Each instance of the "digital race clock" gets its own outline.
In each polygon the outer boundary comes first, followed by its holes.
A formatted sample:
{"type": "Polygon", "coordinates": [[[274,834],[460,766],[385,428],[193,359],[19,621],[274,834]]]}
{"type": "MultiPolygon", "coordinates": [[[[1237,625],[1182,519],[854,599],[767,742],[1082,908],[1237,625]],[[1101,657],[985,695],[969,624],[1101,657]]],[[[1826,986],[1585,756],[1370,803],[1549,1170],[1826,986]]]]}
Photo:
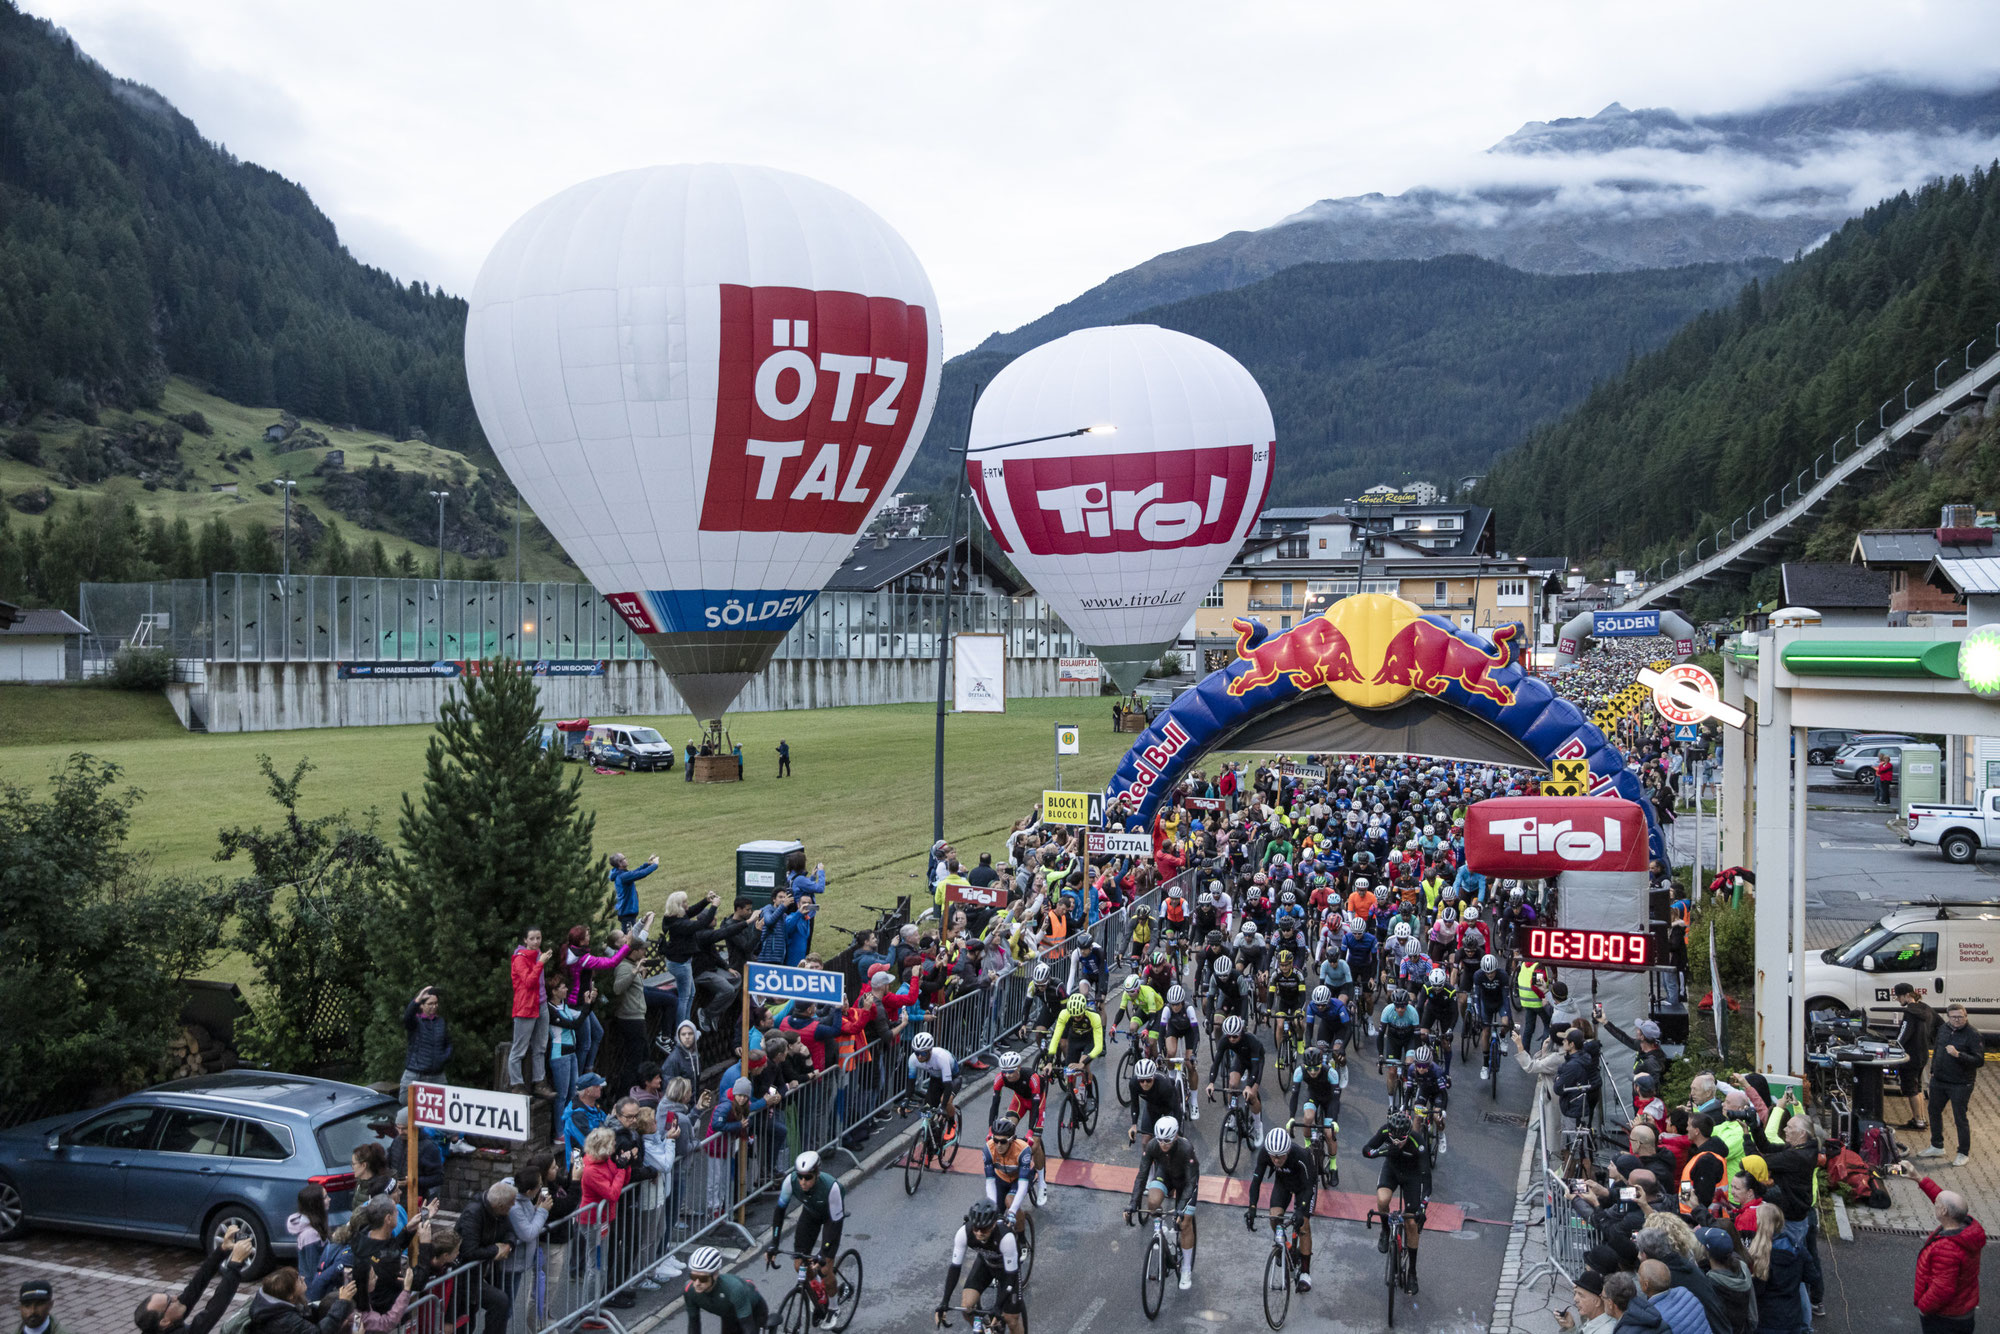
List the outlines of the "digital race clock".
{"type": "Polygon", "coordinates": [[[1565,966],[1617,971],[1643,971],[1654,965],[1654,954],[1651,937],[1646,932],[1625,932],[1523,925],[1517,930],[1515,945],[1517,952],[1527,960],[1565,966]]]}

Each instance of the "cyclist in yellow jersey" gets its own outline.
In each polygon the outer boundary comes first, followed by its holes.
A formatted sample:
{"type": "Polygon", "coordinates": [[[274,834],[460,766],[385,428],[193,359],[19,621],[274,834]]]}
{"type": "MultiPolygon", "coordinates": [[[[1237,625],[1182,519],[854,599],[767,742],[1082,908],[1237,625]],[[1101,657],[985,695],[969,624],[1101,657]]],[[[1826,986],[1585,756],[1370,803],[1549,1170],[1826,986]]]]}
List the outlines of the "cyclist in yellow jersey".
{"type": "Polygon", "coordinates": [[[1114,1023],[1129,1019],[1135,1032],[1147,1026],[1165,1005],[1164,999],[1157,990],[1146,984],[1137,974],[1126,977],[1113,1017],[1114,1023]]]}
{"type": "Polygon", "coordinates": [[[1104,1047],[1104,1024],[1102,1018],[1081,995],[1072,995],[1066,1001],[1062,1013],[1055,1023],[1047,1049],[1049,1055],[1062,1061],[1067,1075],[1084,1073],[1090,1064],[1103,1055],[1104,1047]]]}
{"type": "Polygon", "coordinates": [[[1147,905],[1138,905],[1132,911],[1132,920],[1129,953],[1134,958],[1144,957],[1152,941],[1154,932],[1151,907],[1147,905]]]}

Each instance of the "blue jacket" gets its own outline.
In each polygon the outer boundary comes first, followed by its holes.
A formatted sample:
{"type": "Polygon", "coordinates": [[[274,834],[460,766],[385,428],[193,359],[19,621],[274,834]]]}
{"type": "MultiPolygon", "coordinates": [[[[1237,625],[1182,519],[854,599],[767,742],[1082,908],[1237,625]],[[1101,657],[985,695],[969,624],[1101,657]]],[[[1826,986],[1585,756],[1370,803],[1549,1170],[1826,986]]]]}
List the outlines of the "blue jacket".
{"type": "Polygon", "coordinates": [[[571,1154],[582,1154],[585,1140],[591,1131],[604,1124],[608,1118],[608,1113],[602,1106],[594,1107],[580,1101],[573,1101],[564,1109],[563,1120],[564,1165],[566,1170],[571,1162],[571,1154]]]}
{"type": "Polygon", "coordinates": [[[609,878],[614,888],[614,916],[637,916],[640,911],[636,882],[651,874],[657,867],[657,863],[648,863],[635,868],[620,871],[614,868],[609,872],[609,878]]]}
{"type": "Polygon", "coordinates": [[[784,952],[784,962],[789,966],[798,966],[809,951],[813,922],[803,913],[795,911],[785,915],[783,926],[785,939],[784,952]]]}
{"type": "Polygon", "coordinates": [[[825,892],[825,873],[823,867],[813,874],[798,872],[790,873],[788,880],[788,885],[795,898],[802,895],[817,895],[825,892]]]}

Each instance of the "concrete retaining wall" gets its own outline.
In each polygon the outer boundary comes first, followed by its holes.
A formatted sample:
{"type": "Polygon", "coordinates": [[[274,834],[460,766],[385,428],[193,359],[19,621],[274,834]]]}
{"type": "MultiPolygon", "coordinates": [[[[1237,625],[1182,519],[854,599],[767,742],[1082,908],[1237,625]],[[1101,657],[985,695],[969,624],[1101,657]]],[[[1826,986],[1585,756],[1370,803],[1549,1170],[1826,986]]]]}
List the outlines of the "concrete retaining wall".
{"type": "MultiPolygon", "coordinates": [[[[340,679],[334,663],[245,663],[214,661],[206,663],[205,719],[208,732],[247,732],[345,726],[424,724],[433,722],[452,682],[448,679],[340,679]]],[[[730,711],[736,713],[930,701],[936,698],[936,661],[909,659],[779,659],[749,683],[730,711]]],[[[652,661],[613,661],[602,678],[541,678],[537,680],[544,717],[660,716],[688,712],[664,672],[652,661]]],[[[1007,690],[1010,697],[1096,697],[1095,685],[1058,684],[1056,658],[1020,658],[1007,660],[1007,690]]]]}

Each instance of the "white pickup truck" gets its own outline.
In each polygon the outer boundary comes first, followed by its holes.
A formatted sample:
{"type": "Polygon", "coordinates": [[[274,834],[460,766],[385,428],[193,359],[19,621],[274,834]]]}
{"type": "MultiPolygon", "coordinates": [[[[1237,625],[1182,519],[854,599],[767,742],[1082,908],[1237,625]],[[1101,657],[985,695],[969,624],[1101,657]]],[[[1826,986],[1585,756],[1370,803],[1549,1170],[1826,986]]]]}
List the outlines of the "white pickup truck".
{"type": "Polygon", "coordinates": [[[1981,848],[2000,846],[2000,788],[1988,788],[1982,792],[1978,805],[1966,806],[1931,803],[1912,803],[1902,824],[1901,840],[1907,844],[1925,844],[1937,846],[1946,860],[1953,863],[1970,863],[1981,848]]]}

